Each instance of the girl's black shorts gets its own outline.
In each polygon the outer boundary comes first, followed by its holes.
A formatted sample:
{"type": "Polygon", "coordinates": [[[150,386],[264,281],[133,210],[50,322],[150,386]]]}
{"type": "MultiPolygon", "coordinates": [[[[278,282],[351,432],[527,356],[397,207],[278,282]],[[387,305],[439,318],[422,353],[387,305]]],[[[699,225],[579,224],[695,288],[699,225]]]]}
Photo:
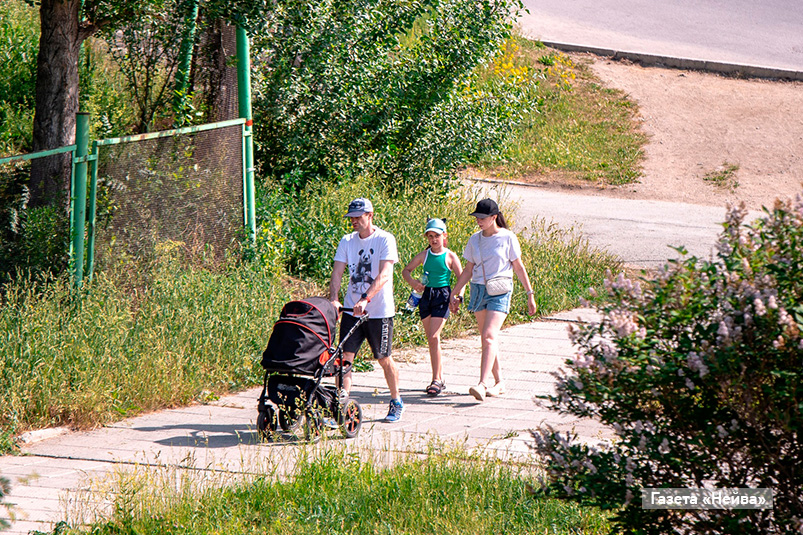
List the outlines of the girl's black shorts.
{"type": "Polygon", "coordinates": [[[451,293],[451,288],[448,286],[436,288],[426,287],[419,303],[419,314],[422,319],[430,316],[447,319],[449,315],[449,300],[451,293]]]}

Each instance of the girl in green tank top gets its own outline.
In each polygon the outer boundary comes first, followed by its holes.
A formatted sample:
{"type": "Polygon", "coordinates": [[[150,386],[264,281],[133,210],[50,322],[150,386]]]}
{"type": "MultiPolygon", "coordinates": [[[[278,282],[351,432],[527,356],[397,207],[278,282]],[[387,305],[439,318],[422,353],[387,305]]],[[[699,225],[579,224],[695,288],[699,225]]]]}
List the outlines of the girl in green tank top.
{"type": "Polygon", "coordinates": [[[415,291],[422,294],[418,306],[421,319],[427,337],[432,367],[432,381],[424,390],[429,396],[438,396],[445,388],[442,366],[440,336],[442,329],[449,314],[449,305],[451,297],[451,276],[459,277],[462,272],[462,266],[458,256],[446,247],[447,237],[445,219],[429,219],[425,229],[425,235],[429,244],[427,248],[417,254],[402,271],[403,278],[415,291]],[[424,281],[413,277],[412,272],[419,266],[423,266],[424,281]]]}

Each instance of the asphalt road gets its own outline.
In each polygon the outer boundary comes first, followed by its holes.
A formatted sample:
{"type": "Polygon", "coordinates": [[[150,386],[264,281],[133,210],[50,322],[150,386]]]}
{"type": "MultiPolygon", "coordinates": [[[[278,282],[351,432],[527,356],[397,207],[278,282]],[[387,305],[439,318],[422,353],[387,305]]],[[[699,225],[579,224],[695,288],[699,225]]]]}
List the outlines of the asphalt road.
{"type": "MultiPolygon", "coordinates": [[[[480,196],[487,196],[497,199],[503,212],[506,206],[518,205],[514,230],[525,233],[534,227],[533,221],[543,220],[548,224],[553,223],[566,230],[573,229],[581,233],[592,247],[610,252],[618,257],[627,265],[634,268],[656,269],[664,265],[670,260],[682,257],[674,247],[683,247],[692,255],[702,259],[710,259],[716,250],[716,244],[726,217],[726,207],[707,206],[649,200],[620,199],[598,196],[564,193],[533,186],[506,185],[489,182],[476,182],[473,187],[478,188],[480,196]]],[[[747,218],[752,221],[763,214],[752,210],[747,218]]]]}
{"type": "Polygon", "coordinates": [[[803,0],[665,0],[658,2],[651,0],[523,0],[530,12],[519,19],[524,35],[542,40],[649,54],[803,71],[803,0]]]}

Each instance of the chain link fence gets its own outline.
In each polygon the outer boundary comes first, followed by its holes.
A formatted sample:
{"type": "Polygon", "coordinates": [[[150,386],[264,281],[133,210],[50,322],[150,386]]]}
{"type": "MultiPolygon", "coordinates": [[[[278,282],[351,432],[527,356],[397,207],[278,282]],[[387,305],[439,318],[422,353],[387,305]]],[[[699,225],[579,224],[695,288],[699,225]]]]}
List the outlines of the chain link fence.
{"type": "Polygon", "coordinates": [[[96,141],[93,146],[94,160],[87,211],[88,229],[88,272],[117,268],[140,270],[157,258],[160,245],[167,244],[171,249],[179,248],[189,261],[218,264],[241,243],[244,230],[243,140],[244,121],[239,119],[205,125],[149,134],[96,141]]]}
{"type": "Polygon", "coordinates": [[[57,149],[0,158],[0,284],[10,281],[19,272],[58,272],[66,269],[68,263],[70,226],[62,203],[55,203],[51,206],[34,209],[30,208],[31,193],[29,189],[31,170],[34,160],[38,160],[47,167],[54,161],[58,161],[60,166],[67,158],[67,165],[72,166],[75,145],[57,149]]]}

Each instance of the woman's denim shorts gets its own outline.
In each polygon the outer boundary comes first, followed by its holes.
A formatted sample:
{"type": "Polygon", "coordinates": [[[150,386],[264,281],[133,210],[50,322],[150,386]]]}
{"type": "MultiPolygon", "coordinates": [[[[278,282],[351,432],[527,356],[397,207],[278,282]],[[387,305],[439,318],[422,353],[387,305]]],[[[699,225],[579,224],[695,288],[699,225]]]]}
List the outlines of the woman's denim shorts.
{"type": "Polygon", "coordinates": [[[508,314],[510,310],[512,292],[494,296],[488,295],[484,284],[477,284],[472,282],[470,285],[470,297],[467,309],[471,312],[476,312],[484,310],[488,310],[500,312],[508,314]]]}

